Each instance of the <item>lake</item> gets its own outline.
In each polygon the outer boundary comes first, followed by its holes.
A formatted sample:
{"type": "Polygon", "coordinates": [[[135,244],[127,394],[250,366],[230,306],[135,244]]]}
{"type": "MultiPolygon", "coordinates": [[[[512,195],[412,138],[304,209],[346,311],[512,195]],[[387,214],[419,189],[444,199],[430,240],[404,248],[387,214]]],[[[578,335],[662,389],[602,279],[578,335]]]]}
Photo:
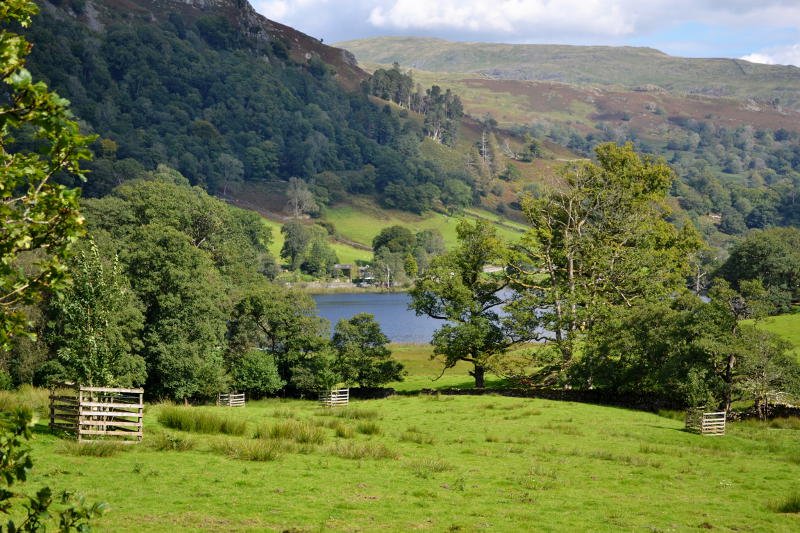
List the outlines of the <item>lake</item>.
{"type": "Polygon", "coordinates": [[[374,315],[382,330],[392,342],[411,343],[426,343],[431,340],[433,332],[441,326],[444,322],[426,317],[417,317],[413,311],[408,310],[410,296],[406,293],[357,293],[353,294],[343,293],[341,294],[328,294],[312,295],[317,305],[319,316],[325,318],[331,322],[331,328],[341,319],[348,319],[359,313],[369,313],[374,315]]]}

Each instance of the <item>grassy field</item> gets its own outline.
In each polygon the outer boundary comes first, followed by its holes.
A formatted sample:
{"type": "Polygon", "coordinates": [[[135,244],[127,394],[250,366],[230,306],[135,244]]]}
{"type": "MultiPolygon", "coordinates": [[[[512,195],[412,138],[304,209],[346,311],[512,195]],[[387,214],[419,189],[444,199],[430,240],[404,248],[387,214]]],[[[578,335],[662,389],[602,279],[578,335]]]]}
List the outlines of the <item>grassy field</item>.
{"type": "Polygon", "coordinates": [[[794,353],[800,357],[800,313],[773,316],[759,322],[759,327],[765,330],[779,335],[795,346],[794,353]]]}
{"type": "MultiPolygon", "coordinates": [[[[420,216],[405,212],[389,210],[379,210],[369,201],[365,199],[356,199],[352,205],[342,205],[333,207],[326,210],[326,219],[334,224],[337,232],[347,239],[370,246],[372,241],[382,229],[394,225],[399,225],[407,228],[415,233],[427,229],[437,229],[442,233],[447,248],[453,247],[457,243],[456,230],[458,217],[452,217],[437,213],[420,216]]],[[[497,224],[498,234],[506,240],[513,241],[519,239],[520,233],[497,224]]],[[[468,212],[466,217],[471,218],[468,212]]]]}
{"type": "MultiPolygon", "coordinates": [[[[42,424],[36,426],[33,447],[35,463],[28,486],[31,491],[43,484],[76,489],[92,501],[108,501],[112,511],[97,523],[97,531],[393,531],[686,531],[707,529],[788,532],[800,530],[797,477],[800,472],[800,420],[732,423],[726,437],[702,437],[684,432],[678,417],[576,403],[492,396],[457,397],[404,394],[382,400],[356,401],[347,409],[325,410],[312,401],[275,399],[251,402],[244,409],[147,405],[144,443],[121,450],[113,447],[74,444],[50,434],[42,424]],[[225,434],[215,432],[214,416],[227,420],[225,434]],[[192,433],[171,428],[190,427],[199,413],[205,415],[192,433]]],[[[393,345],[394,354],[411,372],[406,381],[393,385],[405,391],[470,383],[466,366],[458,366],[433,383],[439,367],[428,359],[428,345],[393,345]]],[[[32,404],[42,404],[47,396],[36,392],[22,395],[32,404]]],[[[7,408],[19,395],[0,393],[0,407],[7,408]]]]}
{"type": "MultiPolygon", "coordinates": [[[[436,213],[420,216],[405,212],[378,209],[371,201],[364,199],[356,199],[353,205],[342,205],[327,209],[325,219],[333,223],[338,234],[345,239],[370,246],[373,238],[383,229],[393,225],[401,225],[416,233],[425,229],[438,229],[443,235],[447,248],[455,246],[457,242],[456,229],[458,218],[436,213]]],[[[477,208],[471,208],[465,211],[465,216],[470,219],[481,218],[494,222],[499,235],[509,241],[517,240],[525,228],[523,224],[505,219],[489,211],[477,208]]],[[[358,261],[370,261],[373,253],[331,239],[330,244],[336,253],[340,263],[354,264],[358,261]]],[[[278,259],[285,239],[281,233],[281,223],[265,218],[262,222],[272,230],[272,242],[268,250],[278,259]]]]}

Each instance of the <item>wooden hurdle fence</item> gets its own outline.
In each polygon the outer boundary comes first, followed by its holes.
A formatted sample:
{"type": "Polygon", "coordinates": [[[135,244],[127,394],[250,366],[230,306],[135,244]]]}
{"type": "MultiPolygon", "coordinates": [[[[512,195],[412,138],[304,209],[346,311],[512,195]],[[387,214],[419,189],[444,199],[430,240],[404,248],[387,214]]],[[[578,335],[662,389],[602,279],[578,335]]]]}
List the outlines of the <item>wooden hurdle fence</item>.
{"type": "Polygon", "coordinates": [[[344,389],[334,389],[321,392],[319,396],[319,402],[324,407],[346,406],[349,402],[349,387],[344,389]]]}
{"type": "Polygon", "coordinates": [[[699,409],[691,409],[687,411],[686,420],[686,430],[703,435],[720,436],[725,435],[726,427],[726,412],[705,412],[699,409]]]}
{"type": "Polygon", "coordinates": [[[244,407],[246,402],[244,393],[218,393],[217,397],[216,406],[235,407],[244,407]]]}
{"type": "Polygon", "coordinates": [[[139,443],[143,436],[142,426],[143,414],[143,389],[133,388],[93,387],[77,385],[72,383],[56,383],[51,387],[50,402],[50,428],[72,432],[80,442],[92,442],[98,440],[111,440],[121,443],[139,443]]]}

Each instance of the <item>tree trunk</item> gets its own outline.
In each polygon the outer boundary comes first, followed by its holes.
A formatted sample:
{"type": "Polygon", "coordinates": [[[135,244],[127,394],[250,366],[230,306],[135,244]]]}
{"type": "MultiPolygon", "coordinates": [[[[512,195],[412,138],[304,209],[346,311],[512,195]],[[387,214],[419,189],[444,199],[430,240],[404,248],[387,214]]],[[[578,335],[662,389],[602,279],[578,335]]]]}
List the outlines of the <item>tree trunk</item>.
{"type": "Polygon", "coordinates": [[[475,379],[475,388],[485,388],[485,375],[486,367],[479,365],[475,365],[474,369],[471,373],[475,379]]]}

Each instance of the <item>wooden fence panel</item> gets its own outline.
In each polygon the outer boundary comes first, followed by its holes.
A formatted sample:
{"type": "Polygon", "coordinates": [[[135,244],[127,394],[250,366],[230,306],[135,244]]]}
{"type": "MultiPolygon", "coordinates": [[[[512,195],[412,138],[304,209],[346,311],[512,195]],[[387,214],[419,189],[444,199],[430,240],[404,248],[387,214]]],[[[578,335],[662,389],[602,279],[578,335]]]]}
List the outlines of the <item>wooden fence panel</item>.
{"type": "Polygon", "coordinates": [[[218,393],[217,400],[217,406],[236,407],[244,407],[246,403],[245,397],[245,393],[218,393]]]}
{"type": "Polygon", "coordinates": [[[57,383],[53,387],[50,397],[50,427],[65,430],[75,434],[78,441],[93,442],[98,437],[111,437],[115,442],[126,443],[139,443],[143,436],[142,424],[144,403],[143,398],[143,389],[128,389],[112,387],[85,387],[69,383],[57,383]],[[85,436],[94,437],[88,440],[85,436]]]}
{"type": "Polygon", "coordinates": [[[349,388],[344,389],[336,389],[322,392],[319,396],[319,402],[324,407],[346,406],[349,402],[349,388]]]}
{"type": "Polygon", "coordinates": [[[719,436],[725,435],[726,427],[726,412],[704,412],[700,410],[688,410],[686,417],[686,429],[690,431],[704,435],[719,436]]]}

